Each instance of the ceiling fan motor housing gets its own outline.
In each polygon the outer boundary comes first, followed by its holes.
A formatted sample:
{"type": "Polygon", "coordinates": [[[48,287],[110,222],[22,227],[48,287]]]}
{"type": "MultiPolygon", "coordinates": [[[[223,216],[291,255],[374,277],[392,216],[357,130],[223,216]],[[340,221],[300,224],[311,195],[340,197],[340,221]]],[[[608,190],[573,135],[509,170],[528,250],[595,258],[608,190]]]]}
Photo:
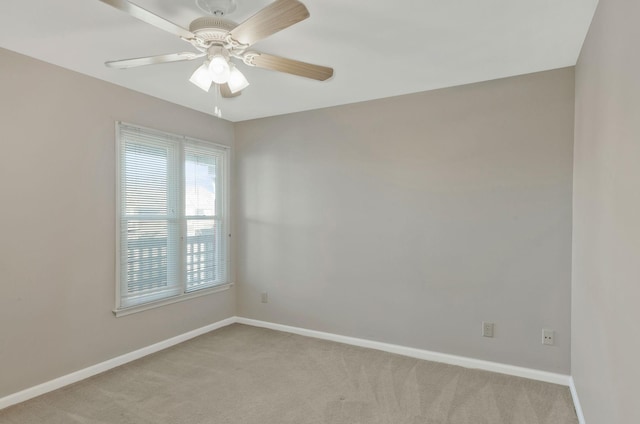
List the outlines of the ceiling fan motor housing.
{"type": "Polygon", "coordinates": [[[235,22],[214,16],[206,16],[204,17],[198,18],[190,23],[189,30],[205,42],[215,44],[223,44],[228,33],[238,25],[235,22]]]}

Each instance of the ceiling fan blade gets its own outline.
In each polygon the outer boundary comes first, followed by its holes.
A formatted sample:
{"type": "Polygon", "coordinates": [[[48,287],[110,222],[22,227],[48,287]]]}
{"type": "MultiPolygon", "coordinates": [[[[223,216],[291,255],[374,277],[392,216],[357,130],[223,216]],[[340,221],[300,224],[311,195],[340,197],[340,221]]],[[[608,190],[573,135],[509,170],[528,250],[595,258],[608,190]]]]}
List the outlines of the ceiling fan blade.
{"type": "Polygon", "coordinates": [[[144,22],[185,39],[190,40],[195,38],[194,34],[186,29],[179,26],[143,8],[126,0],[98,0],[100,1],[129,14],[134,17],[144,22]]]}
{"type": "Polygon", "coordinates": [[[178,53],[154,56],[111,61],[105,62],[105,65],[112,68],[123,69],[142,66],[165,63],[181,61],[187,61],[206,56],[206,53],[202,53],[182,52],[183,53],[178,53]]]}
{"type": "Polygon", "coordinates": [[[219,85],[220,93],[223,98],[231,98],[236,97],[242,94],[242,91],[237,91],[236,93],[232,93],[228,85],[227,83],[219,85]]]}
{"type": "Polygon", "coordinates": [[[240,24],[229,33],[231,40],[242,45],[250,45],[309,17],[310,15],[306,7],[302,3],[297,0],[277,0],[240,24]]]}
{"type": "Polygon", "coordinates": [[[317,80],[324,81],[332,77],[334,72],[332,68],[307,63],[263,53],[249,52],[244,55],[244,62],[248,65],[277,71],[317,80]]]}

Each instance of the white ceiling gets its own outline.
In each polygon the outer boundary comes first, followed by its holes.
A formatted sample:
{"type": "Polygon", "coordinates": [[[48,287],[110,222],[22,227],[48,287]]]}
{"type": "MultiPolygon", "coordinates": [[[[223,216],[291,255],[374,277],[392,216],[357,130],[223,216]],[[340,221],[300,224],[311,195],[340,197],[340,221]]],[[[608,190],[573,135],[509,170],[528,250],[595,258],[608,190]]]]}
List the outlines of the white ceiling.
{"type": "MultiPolygon", "coordinates": [[[[251,83],[239,98],[219,100],[224,119],[239,121],[435,89],[575,65],[598,0],[303,0],[312,17],[255,44],[255,50],[335,68],[335,77],[325,82],[239,65],[251,83]]],[[[157,65],[124,70],[105,68],[104,61],[193,50],[186,42],[96,0],[3,0],[0,6],[0,46],[54,64],[209,114],[213,113],[215,95],[206,93],[188,82],[188,77],[199,64],[194,61],[157,65]]],[[[137,4],[184,27],[202,14],[193,0],[132,0],[137,4]]],[[[270,0],[238,0],[238,9],[227,17],[239,23],[268,4],[270,0]]]]}

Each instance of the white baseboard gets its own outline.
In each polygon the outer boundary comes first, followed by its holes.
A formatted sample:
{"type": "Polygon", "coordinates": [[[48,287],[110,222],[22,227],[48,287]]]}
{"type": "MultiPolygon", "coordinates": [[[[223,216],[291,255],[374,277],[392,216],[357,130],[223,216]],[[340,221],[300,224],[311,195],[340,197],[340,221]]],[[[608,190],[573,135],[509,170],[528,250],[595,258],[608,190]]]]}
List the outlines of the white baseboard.
{"type": "Polygon", "coordinates": [[[263,321],[240,317],[231,317],[226,319],[154,344],[83,369],[7,396],[0,399],[0,410],[7,407],[30,399],[109,370],[217,329],[236,323],[265,328],[321,339],[368,348],[384,351],[420,359],[478,369],[558,384],[570,387],[571,392],[580,424],[584,424],[584,419],[573,381],[570,376],[522,367],[430,351],[386,343],[328,333],[263,321]]]}
{"type": "Polygon", "coordinates": [[[573,377],[570,377],[570,382],[569,386],[577,416],[578,418],[579,424],[586,424],[586,423],[578,395],[573,377]]]}
{"type": "Polygon", "coordinates": [[[30,399],[98,374],[116,367],[130,362],[204,334],[222,327],[235,323],[237,318],[231,317],[223,320],[188,332],[154,344],[108,360],[60,377],[7,396],[0,399],[0,410],[10,406],[30,399]]]}
{"type": "Polygon", "coordinates": [[[419,359],[478,369],[541,381],[567,386],[570,386],[570,376],[566,375],[522,367],[459,356],[430,351],[381,342],[339,335],[252,319],[237,317],[236,322],[243,324],[271,329],[305,336],[389,352],[419,359]]]}

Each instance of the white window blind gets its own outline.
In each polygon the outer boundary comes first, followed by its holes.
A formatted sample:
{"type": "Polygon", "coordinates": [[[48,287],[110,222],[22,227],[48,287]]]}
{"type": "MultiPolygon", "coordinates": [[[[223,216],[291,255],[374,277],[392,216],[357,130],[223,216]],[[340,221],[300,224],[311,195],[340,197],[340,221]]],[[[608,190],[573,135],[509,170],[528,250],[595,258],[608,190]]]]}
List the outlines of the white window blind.
{"type": "Polygon", "coordinates": [[[229,149],[210,143],[119,123],[119,250],[118,265],[119,285],[117,310],[222,285],[227,283],[226,176],[229,149]]]}

